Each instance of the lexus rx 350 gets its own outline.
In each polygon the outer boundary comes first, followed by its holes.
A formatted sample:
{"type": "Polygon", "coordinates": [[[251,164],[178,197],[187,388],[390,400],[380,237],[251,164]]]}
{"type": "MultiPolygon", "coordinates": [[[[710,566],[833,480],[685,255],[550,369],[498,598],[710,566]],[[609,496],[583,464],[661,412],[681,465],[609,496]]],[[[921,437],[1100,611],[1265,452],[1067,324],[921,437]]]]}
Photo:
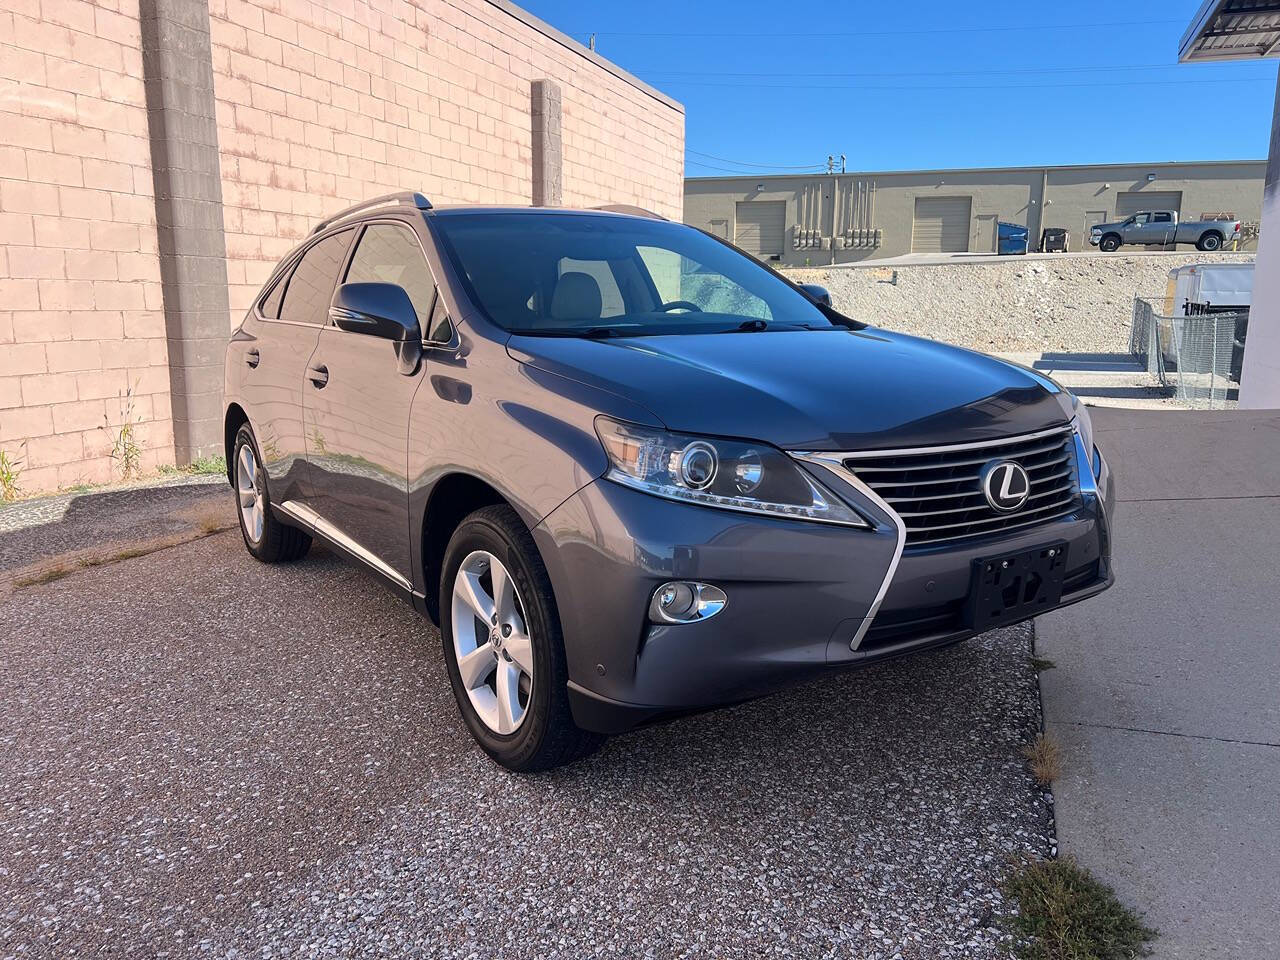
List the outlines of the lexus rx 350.
{"type": "Polygon", "coordinates": [[[543,769],[581,757],[612,732],[753,697],[822,672],[940,646],[1098,594],[1111,585],[1111,480],[1083,405],[1045,375],[988,356],[871,326],[839,314],[821,288],[798,286],[740,250],[701,231],[633,210],[434,207],[421,195],[404,193],[351,208],[324,222],[279,264],[232,338],[226,357],[226,451],[246,547],[263,562],[298,560],[316,537],[375,572],[437,625],[459,712],[476,741],[496,762],[515,770],[543,769]]]}

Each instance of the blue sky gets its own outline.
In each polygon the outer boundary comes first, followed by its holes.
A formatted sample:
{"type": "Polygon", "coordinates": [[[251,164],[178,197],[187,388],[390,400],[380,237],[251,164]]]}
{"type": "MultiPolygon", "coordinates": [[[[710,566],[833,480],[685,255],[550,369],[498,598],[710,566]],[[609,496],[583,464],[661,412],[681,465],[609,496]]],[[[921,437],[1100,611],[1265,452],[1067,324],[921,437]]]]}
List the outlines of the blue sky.
{"type": "Polygon", "coordinates": [[[1176,47],[1200,0],[1081,0],[1075,3],[931,2],[884,4],[843,0],[822,4],[751,0],[520,0],[525,8],[584,43],[594,31],[599,52],[686,105],[687,176],[775,172],[824,167],[827,155],[845,153],[849,170],[1265,158],[1276,82],[1276,60],[1179,66],[1176,47]]]}

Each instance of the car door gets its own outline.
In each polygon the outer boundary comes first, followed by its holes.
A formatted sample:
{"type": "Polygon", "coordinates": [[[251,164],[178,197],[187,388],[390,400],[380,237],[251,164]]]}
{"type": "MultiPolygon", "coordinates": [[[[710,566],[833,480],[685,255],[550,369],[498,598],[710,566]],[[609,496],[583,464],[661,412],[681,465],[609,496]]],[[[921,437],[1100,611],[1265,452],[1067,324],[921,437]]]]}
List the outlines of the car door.
{"type": "MultiPolygon", "coordinates": [[[[304,401],[307,455],[312,496],[308,499],[318,529],[407,589],[412,579],[408,510],[408,428],[412,399],[422,380],[425,359],[407,374],[399,369],[395,343],[378,337],[345,331],[330,323],[322,329],[308,369],[304,401]]],[[[414,229],[407,222],[391,219],[368,222],[363,226],[340,282],[395,282],[407,292],[421,327],[429,321],[436,294],[435,283],[414,229]]]]}
{"type": "Polygon", "coordinates": [[[1148,230],[1150,215],[1146,213],[1138,213],[1125,222],[1121,230],[1125,244],[1145,244],[1151,242],[1148,238],[1148,230]]]}
{"type": "Polygon", "coordinates": [[[1152,213],[1149,228],[1151,238],[1150,243],[1168,244],[1174,241],[1174,234],[1175,226],[1172,213],[1165,211],[1157,211],[1152,213]]]}
{"type": "Polygon", "coordinates": [[[258,443],[260,456],[272,487],[272,498],[278,504],[300,501],[309,494],[304,432],[303,405],[304,372],[327,318],[334,281],[345,258],[354,230],[348,229],[325,236],[306,248],[281,275],[253,308],[253,330],[258,338],[245,353],[246,370],[241,390],[258,443]]]}

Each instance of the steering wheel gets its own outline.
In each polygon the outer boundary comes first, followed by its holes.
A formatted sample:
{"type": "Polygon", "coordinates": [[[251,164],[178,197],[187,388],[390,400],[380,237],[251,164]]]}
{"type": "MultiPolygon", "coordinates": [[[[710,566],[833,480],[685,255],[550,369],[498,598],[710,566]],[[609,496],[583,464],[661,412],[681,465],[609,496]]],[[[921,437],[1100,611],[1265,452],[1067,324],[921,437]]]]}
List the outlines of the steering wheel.
{"type": "Polygon", "coordinates": [[[703,312],[701,308],[696,304],[685,300],[674,300],[661,304],[658,308],[658,312],[668,312],[675,309],[683,309],[694,312],[703,312]]]}

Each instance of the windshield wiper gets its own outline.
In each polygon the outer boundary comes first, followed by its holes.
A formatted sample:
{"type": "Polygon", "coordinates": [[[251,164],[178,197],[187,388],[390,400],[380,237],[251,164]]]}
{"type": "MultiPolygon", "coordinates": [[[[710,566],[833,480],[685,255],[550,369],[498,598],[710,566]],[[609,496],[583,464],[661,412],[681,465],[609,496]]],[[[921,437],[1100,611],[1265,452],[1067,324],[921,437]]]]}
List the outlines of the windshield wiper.
{"type": "Polygon", "coordinates": [[[758,332],[765,331],[768,327],[768,322],[762,319],[757,319],[744,320],[733,332],[758,332]]]}
{"type": "Polygon", "coordinates": [[[607,326],[599,326],[586,328],[521,329],[513,332],[519,335],[549,337],[564,337],[598,339],[635,335],[631,333],[624,334],[619,328],[607,326]]]}

